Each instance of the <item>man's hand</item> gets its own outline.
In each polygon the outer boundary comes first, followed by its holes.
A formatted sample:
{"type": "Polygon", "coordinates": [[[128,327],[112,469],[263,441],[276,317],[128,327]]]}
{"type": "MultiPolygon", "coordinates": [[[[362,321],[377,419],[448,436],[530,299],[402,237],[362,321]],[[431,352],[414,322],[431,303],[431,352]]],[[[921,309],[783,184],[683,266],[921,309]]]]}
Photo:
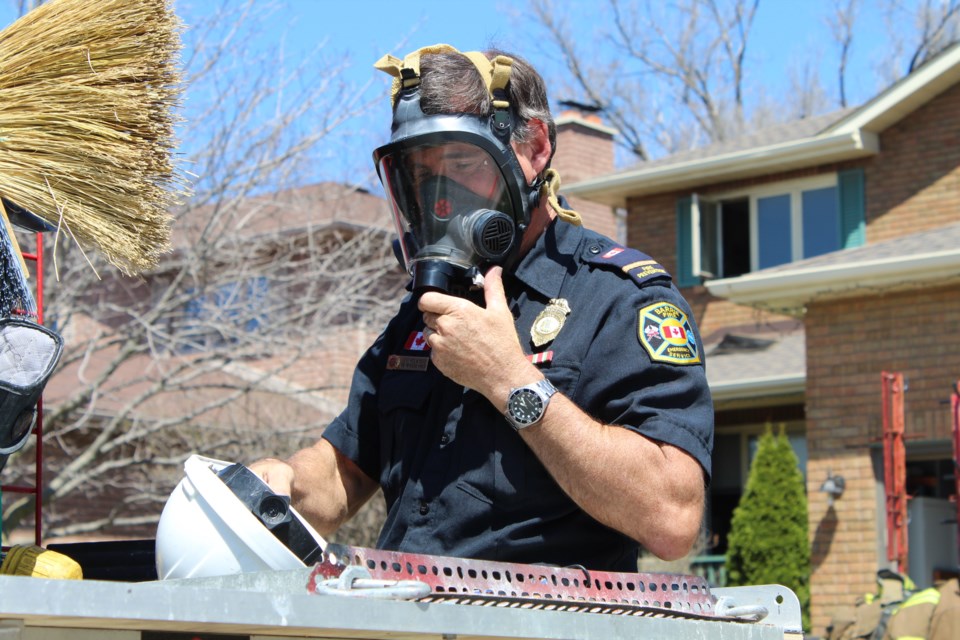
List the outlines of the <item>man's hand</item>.
{"type": "Polygon", "coordinates": [[[300,450],[286,461],[270,458],[259,460],[249,465],[249,469],[259,476],[276,493],[290,496],[292,505],[322,536],[329,536],[370,498],[378,487],[377,483],[366,475],[351,461],[339,452],[326,440],[321,438],[314,445],[300,450]]]}
{"type": "Polygon", "coordinates": [[[525,358],[504,293],[501,267],[492,267],[485,276],[484,284],[485,309],[464,299],[435,292],[423,293],[418,306],[423,313],[427,330],[425,334],[431,349],[431,358],[434,364],[444,375],[465,387],[479,391],[501,410],[511,388],[534,382],[543,376],[525,358]]]}
{"type": "Polygon", "coordinates": [[[249,469],[253,472],[271,488],[275,493],[283,495],[291,495],[294,476],[294,470],[289,464],[280,460],[273,458],[267,458],[255,462],[249,465],[249,469]]]}

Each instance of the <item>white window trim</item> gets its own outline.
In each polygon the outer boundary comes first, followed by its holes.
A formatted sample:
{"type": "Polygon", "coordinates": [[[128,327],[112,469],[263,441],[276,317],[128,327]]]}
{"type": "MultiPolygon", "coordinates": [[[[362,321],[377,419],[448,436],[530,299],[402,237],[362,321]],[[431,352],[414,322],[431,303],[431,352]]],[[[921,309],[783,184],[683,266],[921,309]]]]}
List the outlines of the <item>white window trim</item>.
{"type": "Polygon", "coordinates": [[[719,200],[739,198],[750,196],[762,197],[787,193],[795,191],[802,191],[833,186],[837,186],[838,182],[837,172],[784,181],[768,183],[716,194],[710,194],[708,199],[719,200]]]}
{"type": "Polygon", "coordinates": [[[691,241],[691,269],[693,274],[698,277],[702,274],[701,255],[700,213],[700,198],[697,193],[693,193],[691,199],[690,215],[691,219],[690,235],[691,241]]]}

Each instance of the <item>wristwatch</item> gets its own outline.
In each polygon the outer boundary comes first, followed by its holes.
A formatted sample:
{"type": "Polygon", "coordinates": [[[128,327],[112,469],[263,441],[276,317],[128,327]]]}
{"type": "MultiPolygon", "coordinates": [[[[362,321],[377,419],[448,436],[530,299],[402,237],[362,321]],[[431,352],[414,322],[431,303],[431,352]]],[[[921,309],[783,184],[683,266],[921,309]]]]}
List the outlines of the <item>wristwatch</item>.
{"type": "Polygon", "coordinates": [[[546,378],[535,383],[512,389],[508,397],[505,415],[508,421],[514,429],[518,431],[537,423],[543,418],[551,397],[558,391],[546,378]]]}

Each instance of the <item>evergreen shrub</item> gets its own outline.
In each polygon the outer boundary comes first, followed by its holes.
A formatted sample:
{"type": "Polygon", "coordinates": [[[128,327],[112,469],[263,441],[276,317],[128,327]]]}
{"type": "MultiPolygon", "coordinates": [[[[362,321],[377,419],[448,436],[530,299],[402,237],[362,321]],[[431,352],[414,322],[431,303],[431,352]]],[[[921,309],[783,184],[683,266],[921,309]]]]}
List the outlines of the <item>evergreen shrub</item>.
{"type": "Polygon", "coordinates": [[[745,490],[733,515],[726,559],[729,586],[779,584],[794,590],[799,599],[802,609],[804,630],[809,630],[810,576],[810,549],[808,537],[807,503],[804,479],[798,465],[798,460],[781,425],[779,434],[774,436],[768,424],[766,432],[760,437],[756,454],[752,462],[745,490]]]}

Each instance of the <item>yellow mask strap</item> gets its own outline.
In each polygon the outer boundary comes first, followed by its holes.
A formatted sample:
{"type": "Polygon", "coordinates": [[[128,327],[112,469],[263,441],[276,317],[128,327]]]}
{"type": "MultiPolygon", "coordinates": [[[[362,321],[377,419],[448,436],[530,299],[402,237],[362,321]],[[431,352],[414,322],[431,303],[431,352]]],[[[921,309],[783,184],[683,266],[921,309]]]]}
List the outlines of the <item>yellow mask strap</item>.
{"type": "Polygon", "coordinates": [[[424,55],[447,53],[460,53],[469,59],[478,70],[493,100],[493,106],[498,109],[509,108],[505,90],[512,70],[513,59],[507,56],[499,55],[489,61],[482,52],[460,52],[448,44],[436,44],[421,48],[405,56],[402,60],[389,54],[385,55],[374,64],[375,68],[385,72],[394,77],[390,100],[395,101],[400,89],[419,85],[420,79],[420,58],[424,55]]]}
{"type": "Polygon", "coordinates": [[[561,220],[577,226],[582,226],[582,221],[581,216],[576,211],[563,208],[560,204],[557,196],[561,183],[560,175],[556,170],[551,168],[545,172],[544,180],[540,190],[540,195],[541,199],[546,199],[547,202],[561,220]]]}

